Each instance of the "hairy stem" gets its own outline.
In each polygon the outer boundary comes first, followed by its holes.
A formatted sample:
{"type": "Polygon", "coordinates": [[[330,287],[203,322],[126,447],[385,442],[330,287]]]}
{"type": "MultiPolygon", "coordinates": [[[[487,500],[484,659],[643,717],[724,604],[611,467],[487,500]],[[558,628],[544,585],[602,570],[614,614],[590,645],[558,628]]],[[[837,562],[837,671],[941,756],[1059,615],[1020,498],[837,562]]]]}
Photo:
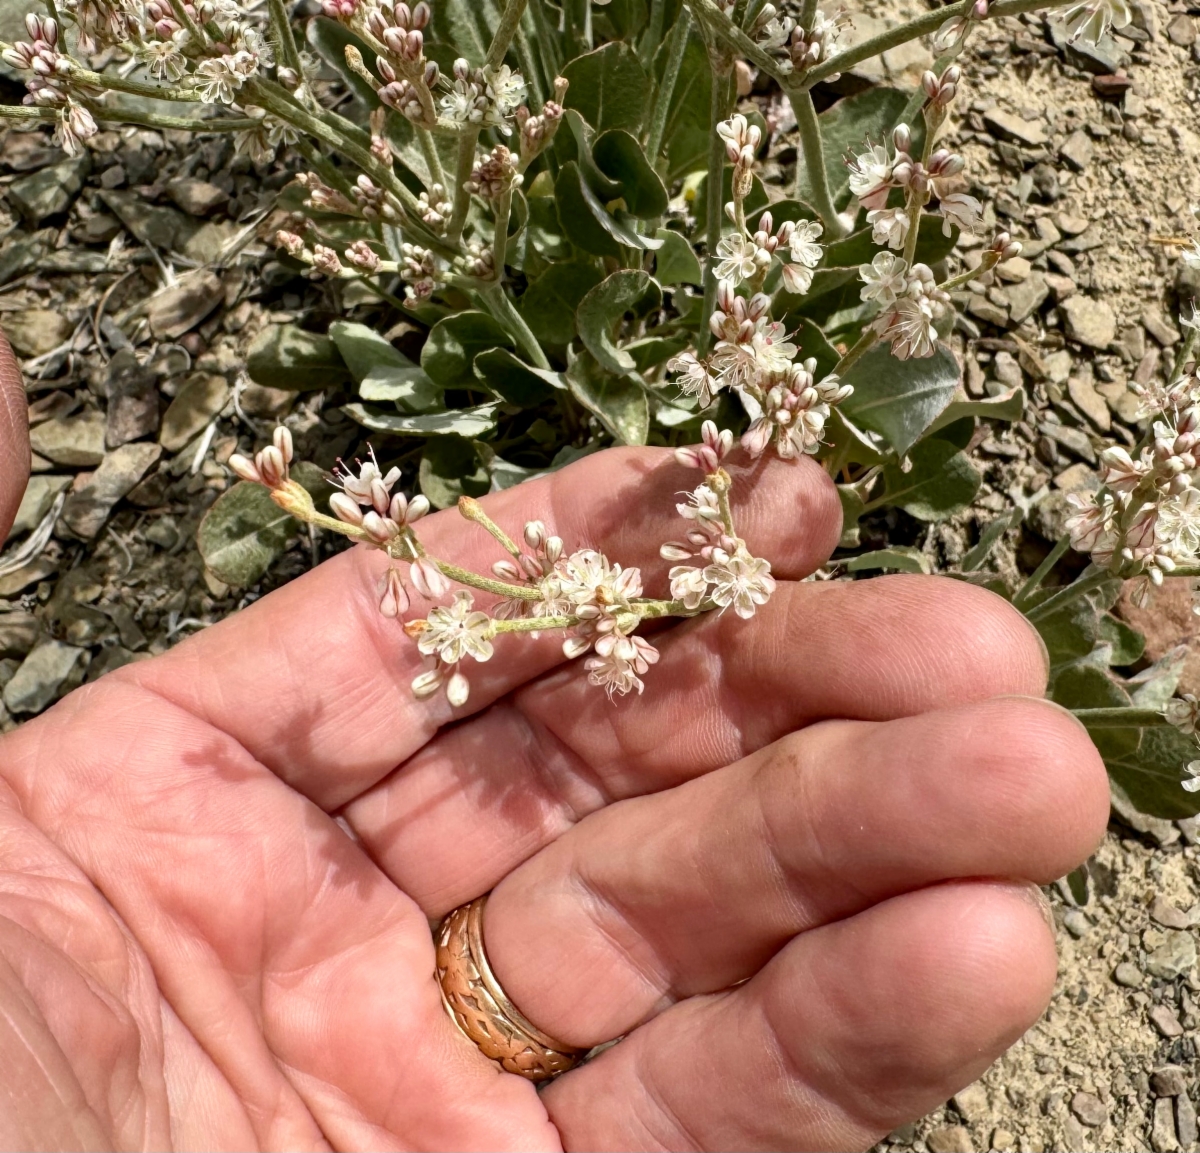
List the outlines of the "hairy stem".
{"type": "Polygon", "coordinates": [[[470,193],[467,186],[474,168],[476,148],[480,130],[476,127],[467,127],[462,133],[459,139],[453,194],[453,210],[447,233],[447,240],[454,248],[459,245],[470,205],[470,193]]]}
{"type": "Polygon", "coordinates": [[[527,0],[508,0],[489,49],[486,62],[489,68],[495,70],[500,68],[519,26],[521,17],[525,9],[527,0]]]}
{"type": "Polygon", "coordinates": [[[802,90],[788,90],[798,125],[804,165],[797,164],[797,196],[799,195],[801,175],[807,175],[812,204],[820,217],[827,232],[834,238],[841,238],[849,233],[849,227],[840,217],[832,200],[822,143],[820,125],[810,92],[802,90]]]}
{"type": "MultiPolygon", "coordinates": [[[[200,133],[211,132],[244,131],[261,127],[260,122],[249,118],[207,119],[195,119],[169,116],[133,110],[111,110],[88,101],[83,101],[96,120],[108,124],[135,124],[149,127],[192,131],[200,133]]],[[[36,106],[18,106],[0,105],[0,118],[31,121],[54,121],[58,119],[58,110],[36,106]]]]}
{"type": "Polygon", "coordinates": [[[514,633],[557,630],[572,628],[580,623],[579,617],[543,617],[502,620],[494,619],[489,630],[490,636],[506,633],[514,633]]]}
{"type": "Polygon", "coordinates": [[[562,61],[559,52],[557,27],[552,28],[545,9],[545,0],[529,0],[528,7],[531,14],[536,34],[537,45],[546,69],[548,82],[552,82],[561,70],[562,61]]]}
{"type": "Polygon", "coordinates": [[[642,34],[638,49],[638,58],[644,70],[650,74],[655,54],[662,41],[666,5],[665,0],[651,0],[650,12],[647,25],[642,34]]]}
{"type": "Polygon", "coordinates": [[[459,512],[464,518],[480,525],[500,543],[502,547],[515,558],[520,557],[520,549],[504,530],[488,517],[482,506],[473,498],[464,496],[459,499],[457,507],[459,512]]]}
{"type": "Polygon", "coordinates": [[[667,57],[663,78],[655,94],[652,109],[652,116],[646,144],[646,154],[652,165],[656,164],[662,149],[667,119],[685,54],[690,30],[690,17],[686,10],[681,12],[672,28],[668,41],[667,57]]]}
{"type": "MultiPolygon", "coordinates": [[[[288,18],[284,0],[268,0],[270,21],[278,42],[280,62],[302,79],[304,75],[300,59],[288,18]]],[[[180,2],[176,7],[177,11],[184,6],[180,2]]]]}
{"type": "Polygon", "coordinates": [[[878,334],[869,328],[861,335],[859,339],[841,358],[833,371],[834,375],[841,376],[869,350],[878,340],[878,334]]]}
{"type": "Polygon", "coordinates": [[[92,87],[127,93],[133,95],[154,99],[188,103],[194,103],[198,100],[195,91],[169,87],[161,87],[128,80],[118,76],[93,72],[70,60],[66,76],[72,82],[92,87]]]}
{"type": "Polygon", "coordinates": [[[498,282],[490,285],[479,294],[488,310],[514,337],[536,368],[549,371],[551,366],[537,339],[504,291],[503,286],[498,282]]]}
{"type": "Polygon", "coordinates": [[[526,585],[517,585],[480,575],[446,561],[427,556],[424,558],[432,561],[443,575],[461,584],[507,598],[530,600],[543,600],[543,593],[539,590],[526,585]]]}
{"type": "Polygon", "coordinates": [[[720,9],[710,0],[684,0],[699,22],[711,33],[719,38],[737,56],[742,57],[784,85],[790,72],[761,48],[720,9]]]}
{"type": "Polygon", "coordinates": [[[495,224],[493,240],[493,262],[497,279],[501,282],[504,278],[508,230],[513,194],[511,186],[502,193],[495,210],[495,224]]]}
{"type": "Polygon", "coordinates": [[[1185,367],[1194,357],[1200,333],[1200,329],[1193,327],[1187,327],[1185,337],[1173,364],[1171,375],[1171,385],[1175,384],[1182,377],[1185,367]]]}
{"type": "Polygon", "coordinates": [[[1114,577],[1113,573],[1106,569],[1092,569],[1072,583],[1026,612],[1026,618],[1035,623],[1053,614],[1062,608],[1097,588],[1114,577]]]}
{"type": "Polygon", "coordinates": [[[732,64],[710,53],[712,76],[710,111],[710,145],[708,159],[706,217],[706,240],[707,252],[704,296],[697,352],[702,356],[706,354],[713,338],[707,321],[715,308],[718,284],[716,273],[718,258],[717,249],[722,235],[724,172],[726,164],[726,148],[724,140],[715,131],[716,125],[728,117],[732,104],[732,64]]]}
{"type": "Polygon", "coordinates": [[[422,153],[429,171],[431,181],[445,188],[447,183],[441,160],[431,134],[428,129],[420,125],[414,124],[414,131],[420,145],[422,153]]]}
{"type": "Polygon", "coordinates": [[[1016,593],[1012,602],[1014,607],[1021,608],[1028,599],[1038,590],[1062,557],[1070,547],[1070,535],[1065,535],[1058,540],[1048,555],[1016,593]]]}
{"type": "Polygon", "coordinates": [[[1073,715],[1088,728],[1158,727],[1171,723],[1160,712],[1152,709],[1119,707],[1108,708],[1072,709],[1073,715]]]}

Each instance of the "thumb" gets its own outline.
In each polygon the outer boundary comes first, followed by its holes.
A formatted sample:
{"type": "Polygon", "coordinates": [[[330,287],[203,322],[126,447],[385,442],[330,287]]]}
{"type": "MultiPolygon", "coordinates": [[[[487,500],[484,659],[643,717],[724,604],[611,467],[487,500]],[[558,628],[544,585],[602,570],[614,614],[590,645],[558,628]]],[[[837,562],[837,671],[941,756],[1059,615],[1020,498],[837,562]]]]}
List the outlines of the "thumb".
{"type": "Polygon", "coordinates": [[[27,400],[18,363],[7,341],[0,334],[0,545],[10,528],[28,481],[30,466],[30,452],[27,421],[27,400]]]}

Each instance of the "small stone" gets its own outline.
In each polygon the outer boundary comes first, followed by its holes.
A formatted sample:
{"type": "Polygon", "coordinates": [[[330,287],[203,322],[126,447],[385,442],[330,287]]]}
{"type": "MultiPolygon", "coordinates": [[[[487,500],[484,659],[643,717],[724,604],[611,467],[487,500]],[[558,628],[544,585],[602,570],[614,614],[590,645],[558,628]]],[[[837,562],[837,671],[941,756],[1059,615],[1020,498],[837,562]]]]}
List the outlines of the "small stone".
{"type": "Polygon", "coordinates": [[[220,277],[210,269],[199,269],[180,277],[175,285],[160,292],[151,299],[147,308],[147,316],[152,333],[160,338],[177,339],[205,319],[223,299],[223,285],[220,277]]]}
{"type": "Polygon", "coordinates": [[[1081,374],[1068,379],[1067,385],[1068,393],[1071,399],[1093,425],[1101,432],[1106,433],[1110,431],[1112,422],[1109,407],[1104,398],[1097,392],[1094,382],[1081,374]]]}
{"type": "Polygon", "coordinates": [[[66,213],[83,188],[84,182],[91,168],[91,154],[85,150],[77,156],[15,181],[7,188],[7,198],[31,228],[36,228],[44,221],[66,213]]]}
{"type": "Polygon", "coordinates": [[[894,1129],[886,1138],[889,1142],[897,1144],[911,1145],[916,1139],[917,1126],[915,1122],[909,1122],[894,1129]]]}
{"type": "Polygon", "coordinates": [[[1149,308],[1142,313],[1141,320],[1144,329],[1162,346],[1169,347],[1179,341],[1180,335],[1177,329],[1166,320],[1158,310],[1149,308]]]}
{"type": "Polygon", "coordinates": [[[195,373],[185,382],[164,415],[159,439],[164,448],[173,452],[183,449],[223,408],[230,398],[230,388],[224,377],[205,373],[195,373]]]}
{"type": "Polygon", "coordinates": [[[164,515],[154,520],[144,533],[146,539],[164,550],[170,550],[179,542],[180,536],[175,518],[169,515],[164,515]]]}
{"type": "Polygon", "coordinates": [[[1174,1098],[1175,1108],[1176,1136],[1182,1148],[1186,1150],[1192,1148],[1199,1138],[1196,1109],[1187,1092],[1182,1092],[1174,1098]]]}
{"type": "Polygon", "coordinates": [[[999,1153],[1008,1153],[1016,1147],[1016,1138],[1012,1133],[998,1126],[993,1132],[991,1138],[991,1148],[999,1153]]]}
{"type": "Polygon", "coordinates": [[[993,374],[998,381],[1010,389],[1020,387],[1024,384],[1024,376],[1021,368],[1016,358],[1006,350],[1000,350],[995,355],[992,367],[993,374]]]}
{"type": "Polygon", "coordinates": [[[18,353],[27,356],[39,356],[50,352],[69,340],[75,325],[60,311],[38,308],[32,308],[5,314],[0,327],[18,353]]]}
{"type": "Polygon", "coordinates": [[[31,586],[55,574],[59,568],[55,561],[44,555],[19,569],[0,577],[0,598],[10,598],[22,592],[31,586]]]}
{"type": "Polygon", "coordinates": [[[1147,959],[1146,970],[1154,976],[1170,980],[1182,975],[1194,967],[1197,960],[1197,951],[1193,933],[1186,931],[1169,930],[1165,935],[1164,942],[1153,951],[1147,959]]]}
{"type": "Polygon", "coordinates": [[[1056,475],[1054,479],[1054,486],[1064,492],[1074,492],[1097,491],[1100,486],[1100,480],[1096,472],[1085,464],[1077,462],[1056,475]]]}
{"type": "Polygon", "coordinates": [[[100,192],[101,198],[137,240],[160,249],[176,252],[197,229],[197,222],[173,208],[153,206],[135,193],[116,190],[100,192]]]}
{"type": "Polygon", "coordinates": [[[204,223],[183,243],[182,250],[184,255],[200,264],[213,264],[221,258],[226,247],[238,232],[238,226],[230,221],[209,221],[204,223]]]}
{"type": "Polygon", "coordinates": [[[1049,216],[1037,218],[1034,222],[1034,228],[1039,239],[1049,246],[1057,245],[1062,239],[1062,235],[1049,216]]]}
{"type": "Polygon", "coordinates": [[[1061,384],[1068,382],[1073,366],[1073,360],[1069,351],[1063,349],[1048,354],[1042,358],[1042,364],[1050,383],[1061,384]]]}
{"type": "Polygon", "coordinates": [[[1008,300],[1010,317],[1013,324],[1019,324],[1034,314],[1046,300],[1050,291],[1045,275],[1039,272],[1033,272],[1020,283],[1007,286],[1002,291],[1004,299],[1008,300]]]}
{"type": "Polygon", "coordinates": [[[120,221],[108,213],[100,212],[90,216],[74,234],[85,244],[107,244],[121,232],[122,228],[120,221]]]}
{"type": "Polygon", "coordinates": [[[1187,929],[1190,925],[1190,920],[1186,913],[1164,900],[1161,896],[1156,896],[1150,908],[1150,918],[1158,924],[1171,929],[1187,929]]]}
{"type": "Polygon", "coordinates": [[[34,426],[29,434],[33,451],[55,463],[75,467],[91,467],[99,464],[104,456],[105,418],[98,412],[93,411],[75,417],[50,419],[34,426]]]}
{"type": "Polygon", "coordinates": [[[27,715],[39,713],[69,690],[76,675],[81,680],[89,654],[88,650],[53,640],[47,640],[38,645],[30,652],[3,691],[3,701],[9,712],[15,715],[27,715]]]}
{"type": "Polygon", "coordinates": [[[157,430],[159,421],[159,398],[156,373],[148,367],[140,364],[132,348],[122,348],[110,360],[106,391],[108,402],[106,417],[106,445],[113,448],[151,434],[157,430]]]}
{"type": "Polygon", "coordinates": [[[974,1147],[969,1132],[963,1125],[942,1125],[932,1130],[925,1139],[928,1150],[932,1153],[973,1153],[974,1147]]]}
{"type": "Polygon", "coordinates": [[[183,178],[170,181],[165,188],[173,201],[185,212],[193,216],[204,216],[228,201],[229,196],[223,189],[209,182],[192,178],[183,178]]]}
{"type": "Polygon", "coordinates": [[[24,657],[30,652],[36,642],[40,629],[39,621],[31,613],[17,612],[0,613],[0,657],[24,657]]]}
{"type": "Polygon", "coordinates": [[[73,479],[69,476],[47,474],[31,476],[7,539],[11,539],[23,533],[32,531],[38,526],[49,511],[59,493],[69,486],[73,479]]]}
{"type": "Polygon", "coordinates": [[[244,386],[240,394],[241,409],[250,416],[266,418],[279,418],[288,412],[297,399],[297,394],[292,391],[272,388],[251,382],[244,386]]]}
{"type": "Polygon", "coordinates": [[[1041,147],[1049,141],[1040,121],[1036,120],[1028,121],[1019,116],[1008,113],[997,108],[983,114],[984,123],[993,136],[1035,148],[1041,147]]]}
{"type": "Polygon", "coordinates": [[[1152,1007],[1148,1013],[1149,1020],[1163,1037],[1169,1039],[1181,1036],[1184,1030],[1175,1013],[1168,1006],[1160,1004],[1152,1007]]]}
{"type": "Polygon", "coordinates": [[[1107,240],[1105,229],[1100,225],[1093,223],[1082,233],[1063,241],[1059,246],[1060,254],[1075,254],[1087,252],[1104,246],[1107,240]]]}
{"type": "Polygon", "coordinates": [[[962,1117],[969,1122],[979,1122],[987,1119],[990,1113],[990,1105],[987,1092],[983,1085],[977,1082],[963,1089],[952,1098],[952,1103],[962,1117]]]}
{"type": "Polygon", "coordinates": [[[1062,211],[1055,218],[1055,223],[1059,230],[1067,236],[1076,236],[1082,234],[1090,225],[1090,221],[1086,218],[1073,215],[1062,211]]]}
{"type": "Polygon", "coordinates": [[[1143,975],[1135,965],[1126,961],[1117,965],[1113,973],[1113,980],[1119,985],[1129,988],[1139,988],[1143,982],[1143,975]]]}
{"type": "Polygon", "coordinates": [[[125,444],[107,453],[100,465],[85,484],[68,498],[61,519],[76,534],[86,539],[93,538],[99,533],[113,508],[125,495],[131,491],[160,456],[162,451],[160,445],[149,443],[125,444]]]}
{"type": "Polygon", "coordinates": [[[127,180],[126,169],[119,163],[111,166],[104,170],[99,181],[101,187],[108,190],[120,188],[126,184],[127,180]]]}
{"type": "Polygon", "coordinates": [[[1196,41],[1197,35],[1195,25],[1191,17],[1185,13],[1179,13],[1169,23],[1166,30],[1168,38],[1175,44],[1182,47],[1191,47],[1196,41]]]}
{"type": "MultiPolygon", "coordinates": [[[[1053,273],[1046,273],[1045,282],[1051,293],[1055,304],[1059,304],[1074,295],[1077,290],[1076,284],[1070,276],[1053,273]]],[[[1052,252],[1051,256],[1057,255],[1052,252]]]]}
{"type": "Polygon", "coordinates": [[[1019,283],[1027,279],[1032,271],[1030,261],[1022,256],[1017,256],[1001,262],[995,267],[995,272],[998,278],[1007,283],[1019,283]]]}
{"type": "Polygon", "coordinates": [[[1092,1128],[1097,1128],[1103,1125],[1107,1118],[1107,1109],[1101,1100],[1093,1094],[1081,1091],[1076,1093],[1070,1103],[1070,1110],[1080,1122],[1092,1128]]]}
{"type": "Polygon", "coordinates": [[[1151,1075],[1150,1080],[1151,1087],[1157,1097],[1174,1097],[1186,1092],[1186,1071],[1178,1066],[1168,1065],[1155,1070],[1151,1075]]]}
{"type": "Polygon", "coordinates": [[[1154,1105],[1151,1133],[1151,1144],[1156,1153],[1172,1153],[1179,1148],[1175,1128],[1173,1100],[1169,1098],[1159,1098],[1154,1105]]]}
{"type": "Polygon", "coordinates": [[[1062,1131],[1062,1144],[1067,1153],[1088,1153],[1092,1146],[1085,1129],[1077,1118],[1073,1115],[1068,1115],[1063,1122],[1062,1131]]]}
{"type": "Polygon", "coordinates": [[[1077,909],[1070,909],[1063,915],[1063,926],[1073,938],[1079,939],[1085,936],[1091,929],[1091,923],[1083,912],[1077,909]]]}
{"type": "Polygon", "coordinates": [[[973,292],[969,297],[965,310],[971,315],[985,322],[1000,328],[1007,328],[1009,320],[1008,314],[1005,309],[994,304],[984,296],[973,292]]]}
{"type": "Polygon", "coordinates": [[[1043,421],[1038,427],[1039,432],[1074,455],[1093,465],[1097,460],[1095,449],[1087,434],[1082,429],[1059,424],[1053,424],[1043,421]]]}
{"type": "Polygon", "coordinates": [[[1092,161],[1094,153],[1094,145],[1089,136],[1081,129],[1077,129],[1069,136],[1060,149],[1060,154],[1070,167],[1078,172],[1084,171],[1092,161]]]}
{"type": "Polygon", "coordinates": [[[1068,338],[1091,348],[1106,349],[1114,340],[1116,333],[1116,320],[1114,312],[1108,303],[1077,295],[1062,302],[1060,306],[1065,322],[1065,333],[1068,338]]]}
{"type": "Polygon", "coordinates": [[[1092,88],[1100,97],[1113,98],[1120,97],[1133,87],[1134,79],[1123,72],[1097,75],[1092,78],[1092,88]]]}

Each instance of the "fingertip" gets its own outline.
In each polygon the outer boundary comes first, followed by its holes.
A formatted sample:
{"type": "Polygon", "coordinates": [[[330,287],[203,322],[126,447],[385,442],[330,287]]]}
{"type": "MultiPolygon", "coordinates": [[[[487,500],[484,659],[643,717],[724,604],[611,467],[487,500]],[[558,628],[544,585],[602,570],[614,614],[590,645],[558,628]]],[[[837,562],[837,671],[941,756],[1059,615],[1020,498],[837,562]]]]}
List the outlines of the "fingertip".
{"type": "Polygon", "coordinates": [[[27,484],[30,467],[30,451],[27,421],[27,403],[19,365],[6,339],[0,334],[0,543],[4,540],[15,516],[27,484]]]}

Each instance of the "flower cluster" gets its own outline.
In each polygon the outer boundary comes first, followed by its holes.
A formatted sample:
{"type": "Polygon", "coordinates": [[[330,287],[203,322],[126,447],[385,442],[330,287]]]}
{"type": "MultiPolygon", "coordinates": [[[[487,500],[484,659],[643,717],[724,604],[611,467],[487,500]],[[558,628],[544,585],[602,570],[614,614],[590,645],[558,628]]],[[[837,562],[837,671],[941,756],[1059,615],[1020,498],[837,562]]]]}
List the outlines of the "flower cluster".
{"type": "Polygon", "coordinates": [[[1200,560],[1200,488],[1195,485],[1200,460],[1200,381],[1192,371],[1167,386],[1145,386],[1139,391],[1144,415],[1154,417],[1151,443],[1135,457],[1124,447],[1112,446],[1101,454],[1103,489],[1095,494],[1073,494],[1068,498],[1075,511],[1066,523],[1072,546],[1090,555],[1095,565],[1138,578],[1134,596],[1139,603],[1148,603],[1149,591],[1180,565],[1191,565],[1200,560]]]}
{"type": "Polygon", "coordinates": [[[512,133],[509,124],[525,97],[526,87],[522,77],[504,64],[497,69],[485,68],[472,68],[467,60],[461,58],[455,61],[449,89],[441,99],[440,104],[443,114],[455,122],[483,128],[495,127],[505,135],[512,133]]]}
{"type": "Polygon", "coordinates": [[[949,294],[937,285],[933,272],[927,265],[916,263],[910,268],[905,260],[886,251],[876,254],[872,264],[860,266],[859,272],[864,284],[859,296],[865,301],[877,301],[882,309],[870,327],[882,339],[890,342],[892,354],[900,359],[930,357],[936,350],[938,338],[936,323],[947,315],[951,307],[949,294]]]}

